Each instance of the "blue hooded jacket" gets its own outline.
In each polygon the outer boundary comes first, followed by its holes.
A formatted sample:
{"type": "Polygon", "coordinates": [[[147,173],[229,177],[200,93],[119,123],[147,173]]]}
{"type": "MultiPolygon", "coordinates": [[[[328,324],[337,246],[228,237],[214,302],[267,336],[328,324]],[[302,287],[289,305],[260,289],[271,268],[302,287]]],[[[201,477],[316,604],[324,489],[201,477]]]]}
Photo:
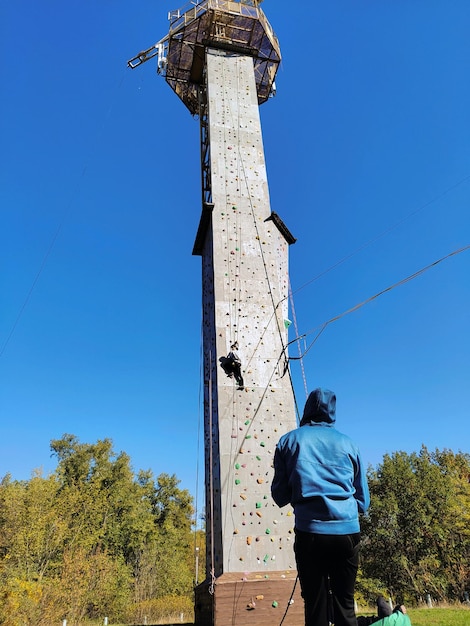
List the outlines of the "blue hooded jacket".
{"type": "Polygon", "coordinates": [[[370,500],[365,470],[362,465],[359,450],[349,437],[337,431],[335,427],[336,395],[327,389],[317,389],[310,394],[306,403],[300,427],[282,436],[276,448],[274,459],[274,475],[271,491],[274,501],[281,507],[289,503],[293,506],[295,515],[295,526],[298,530],[311,533],[340,535],[360,532],[358,512],[366,513],[370,500]]]}

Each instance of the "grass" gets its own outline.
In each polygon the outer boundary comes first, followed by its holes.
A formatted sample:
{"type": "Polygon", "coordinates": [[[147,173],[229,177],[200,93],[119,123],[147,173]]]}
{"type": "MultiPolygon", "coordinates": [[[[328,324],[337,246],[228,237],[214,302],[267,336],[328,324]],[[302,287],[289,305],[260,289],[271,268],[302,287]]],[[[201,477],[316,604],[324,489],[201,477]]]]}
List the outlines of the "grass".
{"type": "MultiPolygon", "coordinates": [[[[413,608],[408,609],[408,614],[411,620],[412,626],[470,626],[470,608],[461,607],[437,608],[430,609],[424,608],[413,609],[413,608]]],[[[369,611],[360,611],[361,614],[372,614],[373,610],[369,611]]],[[[128,626],[124,625],[110,624],[110,626],[128,626]]],[[[179,626],[177,621],[173,623],[179,626]]],[[[103,626],[101,621],[99,626],[103,626]]],[[[185,626],[191,626],[189,623],[185,626]]]]}
{"type": "MultiPolygon", "coordinates": [[[[440,608],[418,608],[417,609],[409,608],[407,612],[410,618],[412,626],[470,626],[470,608],[462,607],[450,607],[440,608]]],[[[373,609],[370,612],[362,611],[360,612],[369,615],[373,614],[373,609]]]]}
{"type": "Polygon", "coordinates": [[[470,622],[470,608],[456,608],[452,607],[446,608],[436,608],[438,607],[430,609],[409,609],[408,612],[412,625],[413,626],[469,626],[470,622]]]}

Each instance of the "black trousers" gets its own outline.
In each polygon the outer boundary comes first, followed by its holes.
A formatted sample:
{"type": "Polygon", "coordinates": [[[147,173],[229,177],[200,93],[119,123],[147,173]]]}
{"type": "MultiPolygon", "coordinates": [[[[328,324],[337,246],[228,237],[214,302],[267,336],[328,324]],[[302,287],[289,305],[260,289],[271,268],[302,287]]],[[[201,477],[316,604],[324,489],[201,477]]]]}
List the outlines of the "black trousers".
{"type": "Polygon", "coordinates": [[[354,608],[354,591],[358,565],[360,534],[340,535],[326,535],[307,533],[296,530],[296,534],[294,548],[301,590],[305,605],[305,626],[328,626],[330,621],[336,626],[358,626],[354,608]]]}

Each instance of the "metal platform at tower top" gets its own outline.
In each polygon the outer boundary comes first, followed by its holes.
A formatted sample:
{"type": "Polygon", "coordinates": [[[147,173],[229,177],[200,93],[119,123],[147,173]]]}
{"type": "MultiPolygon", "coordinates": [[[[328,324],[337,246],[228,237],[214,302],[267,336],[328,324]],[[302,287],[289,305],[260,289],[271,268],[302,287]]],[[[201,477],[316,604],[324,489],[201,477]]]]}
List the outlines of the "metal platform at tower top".
{"type": "Polygon", "coordinates": [[[167,82],[184,103],[192,114],[199,114],[199,93],[203,78],[206,48],[215,48],[253,58],[255,77],[259,105],[264,102],[274,93],[274,80],[281,58],[279,43],[264,13],[255,2],[224,0],[194,0],[180,9],[169,13],[170,28],[168,35],[152,47],[140,53],[128,62],[129,67],[134,68],[153,57],[158,56],[158,72],[164,75],[167,82]]]}

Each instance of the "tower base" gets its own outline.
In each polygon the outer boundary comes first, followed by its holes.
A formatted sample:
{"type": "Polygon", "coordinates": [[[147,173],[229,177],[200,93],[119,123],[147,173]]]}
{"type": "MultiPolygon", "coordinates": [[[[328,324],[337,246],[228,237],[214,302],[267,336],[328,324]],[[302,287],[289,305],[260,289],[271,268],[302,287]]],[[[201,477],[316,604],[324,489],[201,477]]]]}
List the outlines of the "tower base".
{"type": "Polygon", "coordinates": [[[195,587],[195,626],[274,626],[280,624],[286,612],[283,626],[297,626],[304,622],[304,605],[295,571],[271,572],[268,576],[265,572],[243,573],[225,573],[215,580],[211,586],[211,581],[206,581],[195,587]]]}

